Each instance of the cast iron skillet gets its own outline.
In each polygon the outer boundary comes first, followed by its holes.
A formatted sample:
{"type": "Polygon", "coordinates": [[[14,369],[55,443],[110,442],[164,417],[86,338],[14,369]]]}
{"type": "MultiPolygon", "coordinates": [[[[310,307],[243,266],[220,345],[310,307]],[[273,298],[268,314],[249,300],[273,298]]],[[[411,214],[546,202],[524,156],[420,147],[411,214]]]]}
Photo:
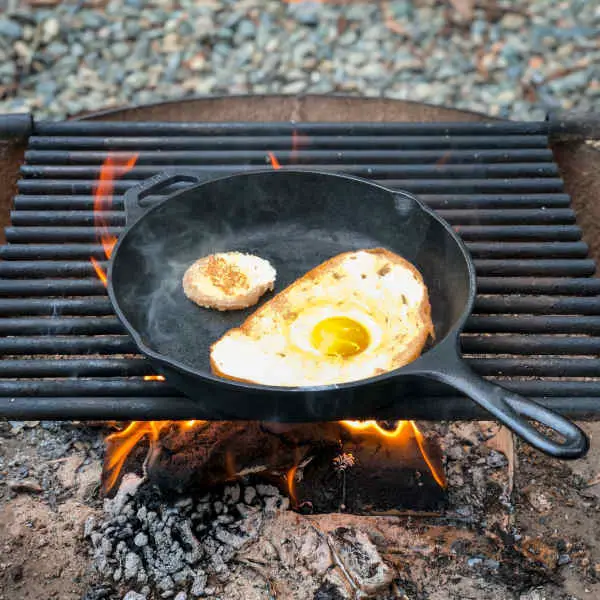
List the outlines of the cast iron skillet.
{"type": "Polygon", "coordinates": [[[303,422],[373,417],[384,406],[398,407],[399,418],[406,398],[418,394],[424,378],[452,386],[468,396],[537,449],[559,458],[580,458],[588,449],[587,437],[575,424],[537,403],[491,383],[476,375],[460,357],[458,337],[471,311],[475,296],[475,270],[466,248],[450,226],[413,197],[355,177],[303,170],[284,169],[246,172],[200,183],[190,174],[163,174],[126,193],[125,201],[129,226],[114,249],[109,271],[109,296],[116,312],[142,352],[150,358],[158,372],[166,376],[169,383],[199,403],[199,413],[218,419],[247,419],[303,422]],[[429,292],[437,341],[419,359],[395,371],[361,381],[337,385],[302,388],[273,387],[229,381],[212,375],[209,363],[209,346],[231,327],[239,325],[254,309],[224,313],[200,308],[184,297],[180,281],[187,267],[199,257],[215,251],[240,250],[269,259],[278,271],[277,292],[319,263],[343,251],[380,246],[392,250],[416,265],[422,274],[429,292]],[[176,181],[196,184],[171,194],[147,210],[142,198],[176,181]],[[560,435],[551,437],[527,420],[539,422],[560,435]]]}

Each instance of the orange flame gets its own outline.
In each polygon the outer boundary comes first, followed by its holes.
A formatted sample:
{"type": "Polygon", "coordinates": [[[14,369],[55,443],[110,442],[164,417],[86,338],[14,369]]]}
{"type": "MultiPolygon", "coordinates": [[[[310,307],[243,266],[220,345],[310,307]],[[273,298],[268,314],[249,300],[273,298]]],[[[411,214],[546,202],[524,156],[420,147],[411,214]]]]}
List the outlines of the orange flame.
{"type": "MultiPolygon", "coordinates": [[[[114,179],[124,175],[132,169],[137,162],[138,153],[122,155],[109,155],[102,165],[98,182],[94,195],[94,224],[101,241],[106,259],[110,259],[114,247],[117,241],[117,237],[109,232],[109,225],[103,213],[111,209],[113,201],[114,179]]],[[[92,256],[90,260],[98,277],[106,287],[107,277],[104,269],[92,256]]]]}
{"type": "Polygon", "coordinates": [[[295,478],[298,467],[298,465],[296,465],[287,472],[286,477],[287,486],[290,498],[293,506],[297,506],[297,499],[295,487],[295,478]]]}
{"type": "Polygon", "coordinates": [[[165,377],[161,375],[147,375],[143,377],[144,381],[165,381],[165,377]]]}
{"type": "Polygon", "coordinates": [[[425,438],[414,421],[398,421],[394,429],[390,430],[381,427],[378,422],[373,420],[359,421],[346,420],[340,422],[351,431],[357,431],[378,437],[396,440],[400,443],[406,443],[410,438],[412,433],[421,454],[434,479],[442,488],[446,488],[446,482],[445,477],[442,471],[437,469],[434,463],[427,453],[425,442],[425,438]],[[404,431],[409,428],[408,432],[404,431]]]}
{"type": "Polygon", "coordinates": [[[93,266],[95,272],[97,276],[101,281],[106,288],[107,285],[107,276],[103,268],[100,264],[94,257],[90,257],[90,260],[93,266]]]}
{"type": "Polygon", "coordinates": [[[394,430],[389,430],[381,427],[377,421],[373,420],[359,421],[349,420],[345,420],[340,422],[349,429],[356,431],[362,431],[375,434],[387,438],[398,438],[408,424],[408,421],[398,421],[394,430]]]}
{"type": "Polygon", "coordinates": [[[425,448],[425,438],[417,426],[411,419],[410,424],[420,451],[435,480],[442,488],[446,488],[446,481],[443,473],[437,471],[425,448]]]}
{"type": "Polygon", "coordinates": [[[272,167],[276,170],[281,168],[281,166],[274,153],[270,152],[266,153],[268,154],[272,167]]]}
{"type": "Polygon", "coordinates": [[[172,425],[177,426],[180,432],[186,432],[204,425],[207,421],[197,420],[190,420],[186,421],[151,421],[147,422],[133,421],[124,429],[110,435],[106,439],[107,448],[105,470],[107,474],[103,489],[107,492],[111,490],[117,481],[122,468],[125,461],[137,444],[145,438],[149,439],[151,445],[157,442],[163,430],[172,425]]]}

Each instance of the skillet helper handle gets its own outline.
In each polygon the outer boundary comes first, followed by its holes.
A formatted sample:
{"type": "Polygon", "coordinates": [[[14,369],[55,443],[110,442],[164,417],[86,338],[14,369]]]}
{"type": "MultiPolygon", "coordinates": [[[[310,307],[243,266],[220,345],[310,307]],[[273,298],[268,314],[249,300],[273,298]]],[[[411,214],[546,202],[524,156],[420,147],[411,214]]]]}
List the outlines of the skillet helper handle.
{"type": "Polygon", "coordinates": [[[124,196],[124,203],[126,214],[126,221],[128,226],[138,220],[150,207],[142,204],[143,200],[152,193],[160,192],[162,190],[175,183],[185,182],[195,184],[199,183],[205,179],[203,177],[188,173],[168,172],[162,172],[148,179],[140,184],[129,189],[124,196]]]}
{"type": "Polygon", "coordinates": [[[523,397],[500,386],[491,383],[478,375],[460,359],[439,378],[461,391],[493,415],[515,433],[537,449],[551,456],[563,459],[576,459],[585,455],[589,447],[589,441],[585,433],[575,424],[561,415],[528,398],[523,397]],[[559,442],[532,425],[530,420],[548,427],[564,439],[559,442]]]}

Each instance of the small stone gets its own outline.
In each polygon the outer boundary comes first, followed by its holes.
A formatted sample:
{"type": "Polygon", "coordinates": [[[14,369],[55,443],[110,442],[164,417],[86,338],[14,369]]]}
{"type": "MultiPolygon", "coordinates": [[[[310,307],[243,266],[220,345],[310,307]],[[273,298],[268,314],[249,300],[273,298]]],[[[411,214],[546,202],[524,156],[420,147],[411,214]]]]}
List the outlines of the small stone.
{"type": "Polygon", "coordinates": [[[139,520],[143,523],[147,522],[147,518],[148,512],[147,514],[147,509],[145,506],[141,506],[138,510],[136,515],[139,520]]]}
{"type": "MultiPolygon", "coordinates": [[[[24,429],[29,428],[33,428],[40,424],[40,421],[9,421],[11,428],[11,433],[18,433],[24,429]]],[[[1,24],[1,18],[0,21],[1,24]]],[[[1,35],[1,30],[0,33],[1,35]]]]}
{"type": "Polygon", "coordinates": [[[500,23],[501,27],[505,29],[512,30],[520,30],[526,24],[526,20],[525,16],[515,13],[511,13],[509,12],[505,14],[500,23]]]}
{"type": "Polygon", "coordinates": [[[174,506],[180,509],[183,509],[188,508],[193,506],[193,502],[192,498],[189,497],[185,497],[180,499],[176,501],[174,506]]]}
{"type": "Polygon", "coordinates": [[[208,579],[207,574],[200,570],[196,572],[190,591],[192,596],[199,597],[203,595],[205,591],[206,585],[208,579]]]}
{"type": "Polygon", "coordinates": [[[550,498],[544,491],[540,490],[534,490],[529,492],[526,496],[529,502],[534,509],[541,513],[547,513],[551,511],[553,507],[553,504],[550,498]]]}
{"type": "Polygon", "coordinates": [[[8,486],[10,490],[16,493],[21,493],[38,494],[43,492],[43,490],[39,483],[33,479],[30,478],[22,480],[12,480],[8,482],[8,486]]]}
{"type": "Polygon", "coordinates": [[[110,50],[114,58],[121,59],[126,57],[132,52],[130,47],[127,43],[119,42],[111,46],[110,50]]]}
{"type": "Polygon", "coordinates": [[[575,72],[560,78],[558,78],[550,82],[550,86],[556,93],[563,93],[566,91],[571,91],[586,87],[589,83],[589,73],[584,70],[575,72]]]}
{"type": "Polygon", "coordinates": [[[561,566],[571,563],[571,558],[569,554],[560,554],[558,558],[557,563],[560,567],[561,566]]]}
{"type": "Polygon", "coordinates": [[[214,535],[217,539],[223,543],[231,546],[237,550],[241,548],[248,540],[248,538],[244,536],[239,536],[223,527],[219,526],[214,529],[214,535]]]}
{"type": "Polygon", "coordinates": [[[112,553],[113,547],[112,543],[108,538],[104,537],[101,541],[101,549],[104,555],[109,557],[112,553]]]}
{"type": "Polygon", "coordinates": [[[54,39],[58,35],[60,31],[60,23],[58,19],[55,18],[51,18],[44,22],[43,29],[43,42],[47,43],[54,39]]]}
{"type": "Polygon", "coordinates": [[[298,81],[293,81],[282,86],[281,92],[285,94],[297,94],[305,90],[306,90],[307,84],[305,81],[300,80],[298,81]]]}
{"type": "Polygon", "coordinates": [[[449,459],[454,460],[463,460],[465,453],[463,449],[460,445],[454,445],[447,449],[446,455],[449,459]]]}
{"type": "Polygon", "coordinates": [[[288,8],[290,15],[304,25],[313,26],[319,24],[319,19],[320,3],[316,1],[307,0],[290,4],[288,8]]]}
{"type": "Polygon", "coordinates": [[[280,497],[271,496],[264,499],[264,509],[265,513],[269,514],[273,514],[277,512],[280,508],[279,503],[280,497]]]}
{"type": "Polygon", "coordinates": [[[174,587],[174,583],[171,577],[167,576],[160,579],[157,583],[157,589],[162,592],[168,591],[172,591],[173,587],[174,587]]]}
{"type": "Polygon", "coordinates": [[[472,568],[479,565],[483,563],[483,559],[480,557],[473,557],[467,560],[467,562],[468,566],[472,568]]]}
{"type": "Polygon", "coordinates": [[[250,38],[254,37],[256,29],[253,22],[245,19],[240,22],[237,28],[237,36],[242,39],[246,38],[250,38]]]}
{"type": "Polygon", "coordinates": [[[136,577],[137,574],[142,565],[142,561],[138,555],[130,551],[125,557],[124,566],[124,576],[125,580],[130,580],[136,577]]]}
{"type": "Polygon", "coordinates": [[[223,511],[224,506],[222,502],[218,501],[216,501],[213,506],[214,510],[216,513],[217,514],[221,514],[223,511]]]}
{"type": "Polygon", "coordinates": [[[181,591],[175,596],[174,600],[187,600],[187,594],[183,591],[181,591]]]}
{"type": "Polygon", "coordinates": [[[523,593],[519,595],[519,600],[548,600],[544,590],[540,588],[536,588],[523,593]]]}
{"type": "Polygon", "coordinates": [[[256,496],[256,490],[253,486],[249,486],[245,488],[244,493],[244,502],[249,505],[252,504],[252,503],[256,496]]]}
{"type": "Polygon", "coordinates": [[[138,532],[134,538],[134,544],[138,547],[143,547],[147,545],[148,543],[148,536],[142,532],[138,532]]]}
{"type": "Polygon", "coordinates": [[[147,596],[136,592],[134,591],[128,591],[123,598],[123,600],[146,600],[147,596]]]}
{"type": "Polygon", "coordinates": [[[272,485],[268,484],[257,484],[256,489],[259,495],[264,497],[271,496],[278,496],[279,492],[278,488],[272,485]]]}
{"type": "Polygon", "coordinates": [[[505,455],[492,449],[486,459],[486,464],[493,468],[498,468],[506,466],[509,463],[505,455]]]}
{"type": "Polygon", "coordinates": [[[9,38],[14,40],[18,39],[22,36],[23,32],[23,28],[17,23],[3,16],[0,20],[0,37],[5,36],[9,38]]]}
{"type": "Polygon", "coordinates": [[[125,83],[133,89],[139,89],[143,88],[146,84],[148,80],[148,76],[142,72],[134,72],[130,74],[125,78],[125,83]]]}
{"type": "Polygon", "coordinates": [[[122,479],[119,489],[113,499],[104,501],[104,510],[110,515],[115,516],[119,515],[130,497],[134,496],[139,486],[142,482],[142,478],[134,474],[127,473],[122,479]]]}
{"type": "Polygon", "coordinates": [[[90,537],[95,527],[95,519],[93,516],[89,516],[86,520],[84,524],[84,533],[83,531],[84,538],[86,538],[90,537]]]}
{"type": "Polygon", "coordinates": [[[240,498],[241,493],[240,486],[236,484],[231,486],[226,486],[224,490],[223,497],[225,502],[230,505],[237,504],[240,498]]]}

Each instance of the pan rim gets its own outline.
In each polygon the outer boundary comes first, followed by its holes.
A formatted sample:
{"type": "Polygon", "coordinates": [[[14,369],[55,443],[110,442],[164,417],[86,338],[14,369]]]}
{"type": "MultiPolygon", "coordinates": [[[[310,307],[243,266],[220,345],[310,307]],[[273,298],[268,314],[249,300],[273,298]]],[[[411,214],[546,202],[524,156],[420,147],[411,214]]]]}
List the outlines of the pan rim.
{"type": "MultiPolygon", "coordinates": [[[[150,208],[130,226],[126,230],[119,238],[113,250],[107,273],[107,293],[115,313],[142,354],[155,361],[189,376],[196,377],[216,385],[245,392],[259,393],[272,395],[285,393],[299,394],[349,390],[373,384],[381,384],[405,375],[421,374],[432,369],[425,367],[427,358],[433,350],[454,339],[453,346],[457,346],[459,336],[472,312],[476,295],[476,277],[475,268],[469,252],[464,242],[447,221],[439,216],[416,196],[403,190],[394,190],[383,185],[361,177],[347,174],[294,167],[282,167],[278,169],[258,168],[211,178],[169,194],[150,208]],[[113,271],[121,246],[142,220],[167,203],[190,191],[215,182],[230,179],[269,174],[276,176],[305,173],[331,178],[346,179],[378,189],[394,196],[404,196],[415,202],[417,207],[439,223],[457,246],[465,262],[469,279],[469,295],[462,312],[448,333],[428,350],[413,361],[398,368],[376,376],[348,382],[315,386],[272,386],[228,379],[217,376],[210,372],[201,372],[175,359],[169,357],[153,349],[143,341],[141,335],[124,314],[116,295],[113,284],[113,271]]],[[[175,174],[193,172],[190,170],[173,168],[162,171],[175,174]]]]}

